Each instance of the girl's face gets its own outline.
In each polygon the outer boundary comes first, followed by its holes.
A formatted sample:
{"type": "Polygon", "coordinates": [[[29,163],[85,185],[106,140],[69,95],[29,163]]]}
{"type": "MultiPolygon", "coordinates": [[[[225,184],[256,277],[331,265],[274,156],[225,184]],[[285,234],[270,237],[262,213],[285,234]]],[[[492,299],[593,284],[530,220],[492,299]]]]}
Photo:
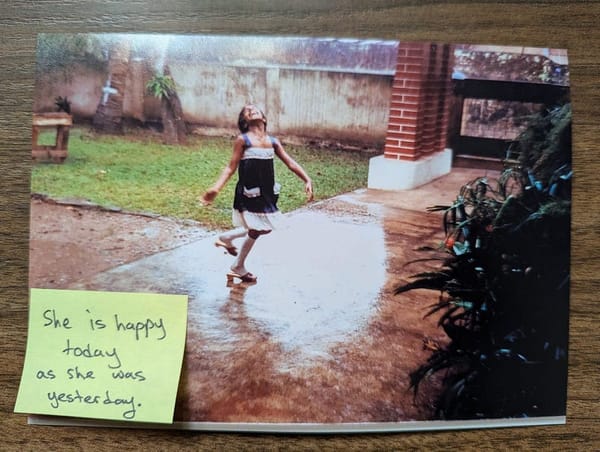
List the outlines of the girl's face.
{"type": "Polygon", "coordinates": [[[253,121],[259,120],[266,124],[266,117],[260,109],[254,105],[248,105],[244,107],[244,119],[249,123],[253,121]]]}

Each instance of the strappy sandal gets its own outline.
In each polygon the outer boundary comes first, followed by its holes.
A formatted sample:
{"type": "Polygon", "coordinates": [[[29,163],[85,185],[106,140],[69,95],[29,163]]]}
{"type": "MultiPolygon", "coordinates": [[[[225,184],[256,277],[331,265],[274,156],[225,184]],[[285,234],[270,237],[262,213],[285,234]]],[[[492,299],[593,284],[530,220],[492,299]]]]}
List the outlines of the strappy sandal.
{"type": "Polygon", "coordinates": [[[224,248],[228,252],[227,253],[233,256],[237,256],[238,252],[236,247],[230,244],[229,245],[225,242],[219,239],[215,242],[215,246],[224,248]]]}
{"type": "Polygon", "coordinates": [[[257,281],[257,277],[251,273],[249,272],[248,272],[243,275],[241,275],[232,271],[232,272],[227,273],[227,280],[232,282],[234,278],[240,279],[242,282],[249,283],[253,283],[257,281]]]}

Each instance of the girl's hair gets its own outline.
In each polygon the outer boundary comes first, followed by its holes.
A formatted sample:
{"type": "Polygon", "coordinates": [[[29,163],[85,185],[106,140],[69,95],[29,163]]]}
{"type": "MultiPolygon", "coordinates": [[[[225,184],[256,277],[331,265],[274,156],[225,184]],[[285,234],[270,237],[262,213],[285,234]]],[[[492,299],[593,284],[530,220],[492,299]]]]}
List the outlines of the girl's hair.
{"type": "MultiPolygon", "coordinates": [[[[249,124],[248,123],[245,119],[245,110],[250,106],[252,106],[252,104],[248,104],[250,105],[245,105],[240,112],[238,118],[238,127],[241,132],[244,133],[248,132],[249,128],[249,124]]],[[[265,130],[266,132],[267,125],[267,121],[266,116],[262,110],[258,109],[262,115],[264,124],[265,126],[265,130]]]]}

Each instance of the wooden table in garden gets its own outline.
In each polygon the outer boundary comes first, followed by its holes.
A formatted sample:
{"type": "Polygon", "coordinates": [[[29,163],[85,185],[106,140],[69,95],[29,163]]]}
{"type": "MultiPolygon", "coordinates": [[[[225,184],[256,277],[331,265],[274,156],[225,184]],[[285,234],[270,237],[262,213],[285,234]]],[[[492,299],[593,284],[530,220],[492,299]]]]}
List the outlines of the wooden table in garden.
{"type": "Polygon", "coordinates": [[[71,114],[62,112],[45,113],[33,114],[32,129],[32,158],[36,160],[51,160],[55,162],[62,162],[67,158],[68,152],[68,146],[69,130],[73,123],[71,114]],[[41,130],[47,128],[54,128],[56,131],[56,139],[54,145],[42,145],[38,143],[39,135],[41,130]]]}

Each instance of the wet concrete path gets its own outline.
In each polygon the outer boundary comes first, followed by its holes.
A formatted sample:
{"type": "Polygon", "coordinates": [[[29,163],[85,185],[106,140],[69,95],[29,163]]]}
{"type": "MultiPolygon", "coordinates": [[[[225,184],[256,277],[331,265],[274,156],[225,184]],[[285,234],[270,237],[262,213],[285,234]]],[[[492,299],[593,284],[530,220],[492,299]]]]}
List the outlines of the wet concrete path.
{"type": "Polygon", "coordinates": [[[308,357],[325,355],[330,344],[344,339],[347,335],[361,328],[375,306],[381,288],[385,281],[385,268],[386,256],[382,226],[376,217],[348,216],[333,216],[330,212],[315,211],[311,209],[288,217],[283,228],[258,240],[246,264],[258,278],[257,284],[227,284],[225,275],[234,259],[214,246],[215,236],[125,265],[98,275],[85,285],[96,289],[124,291],[128,290],[188,294],[190,299],[190,318],[207,339],[223,346],[238,341],[230,325],[243,319],[233,319],[222,310],[229,303],[243,303],[246,319],[289,351],[293,350],[308,357]]]}
{"type": "Polygon", "coordinates": [[[435,301],[431,294],[419,292],[399,298],[392,294],[394,287],[420,268],[405,268],[407,261],[424,256],[414,250],[420,245],[436,245],[441,240],[440,215],[424,213],[426,206],[451,203],[461,185],[481,174],[481,170],[456,170],[451,174],[416,190],[397,192],[362,190],[311,205],[287,215],[285,226],[258,240],[246,264],[258,278],[258,283],[227,285],[225,275],[233,258],[214,246],[214,236],[109,270],[72,287],[83,289],[187,294],[189,298],[188,340],[176,416],[178,420],[242,422],[354,422],[393,421],[428,418],[436,383],[432,383],[431,390],[416,401],[408,390],[408,374],[427,358],[429,351],[423,348],[423,342],[440,343],[444,338],[432,319],[422,320],[427,306],[435,301]]]}

